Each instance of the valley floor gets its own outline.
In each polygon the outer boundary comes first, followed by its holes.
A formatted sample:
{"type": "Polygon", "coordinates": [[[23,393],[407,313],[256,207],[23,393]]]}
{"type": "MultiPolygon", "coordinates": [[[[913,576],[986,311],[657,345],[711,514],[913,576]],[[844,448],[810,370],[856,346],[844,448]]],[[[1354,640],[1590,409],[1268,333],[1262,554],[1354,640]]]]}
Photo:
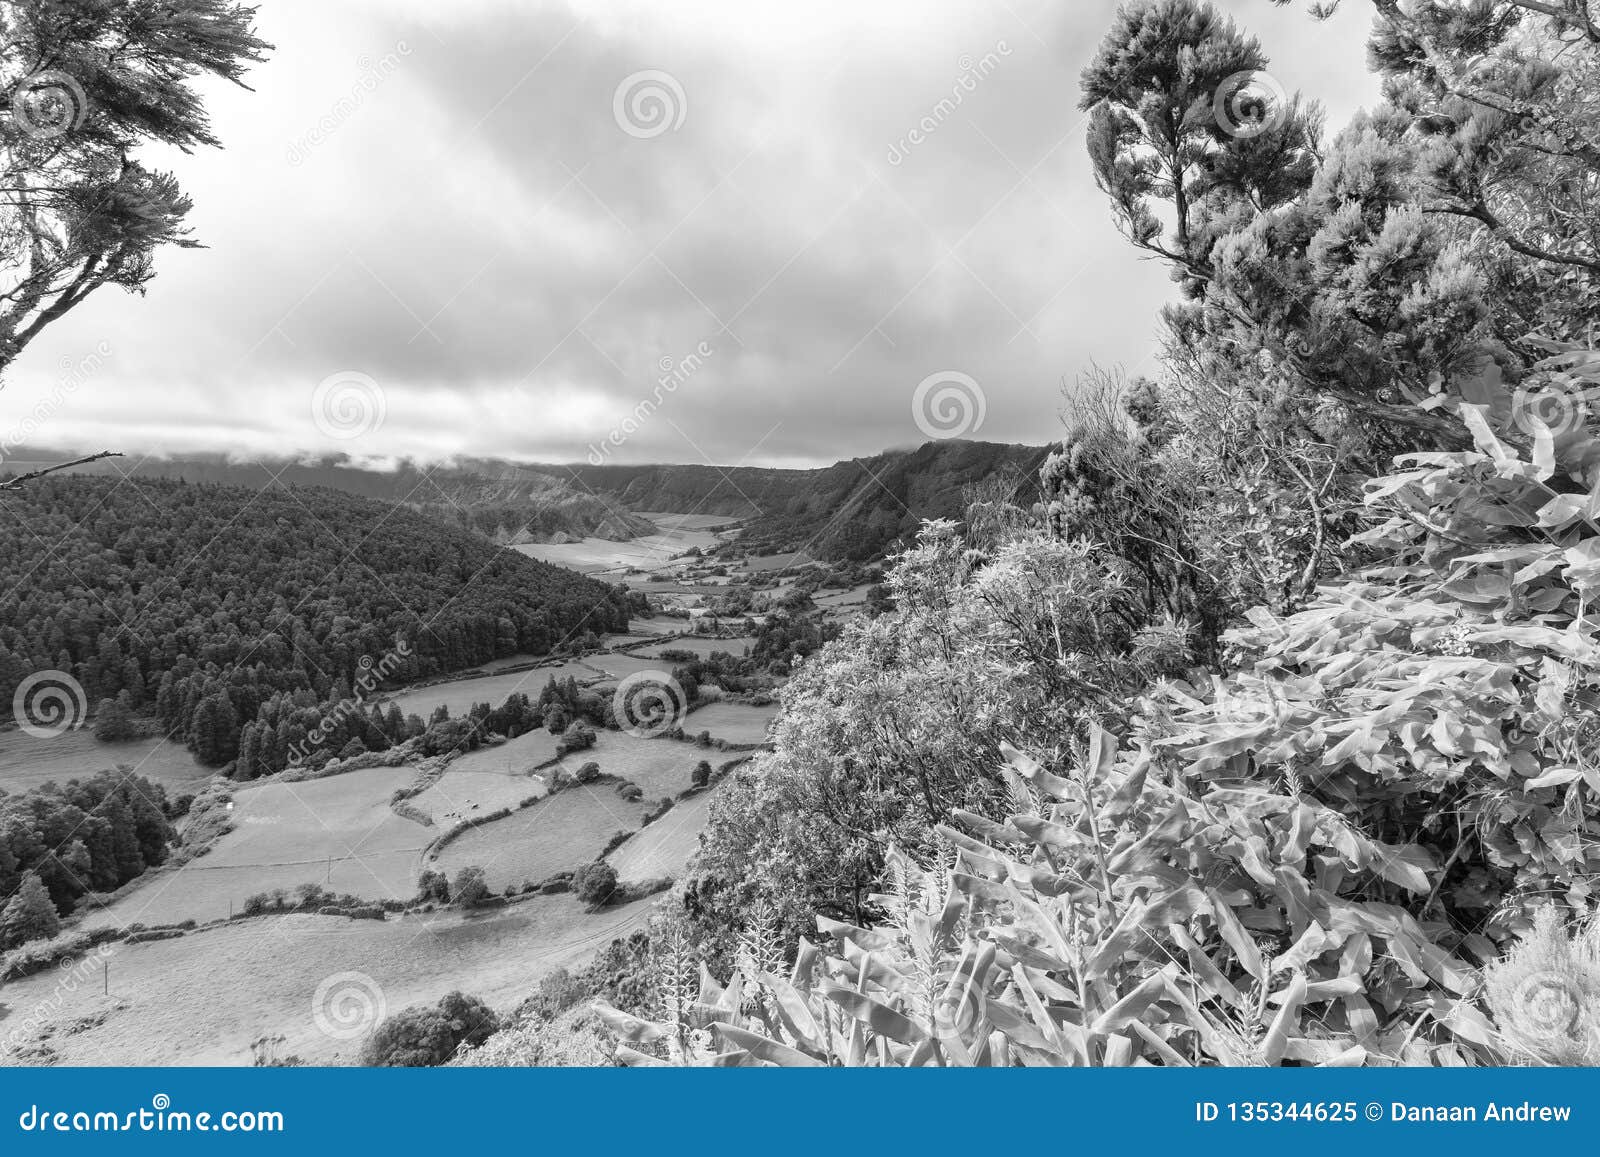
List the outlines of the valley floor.
{"type": "MultiPolygon", "coordinates": [[[[196,922],[199,927],[170,939],[108,943],[77,961],[0,985],[0,1063],[121,1064],[248,1064],[257,1038],[282,1036],[276,1052],[315,1063],[350,1063],[362,1042],[328,1034],[313,1013],[320,989],[341,985],[392,1013],[460,989],[509,1011],[553,968],[582,966],[603,945],[644,925],[654,904],[649,898],[591,911],[567,893],[531,893],[483,910],[391,913],[384,920],[300,913],[242,917],[248,896],[310,884],[372,902],[412,900],[421,870],[483,866],[493,893],[535,884],[606,854],[624,885],[679,876],[697,849],[717,787],[688,796],[646,825],[646,808],[688,791],[698,761],[724,766],[764,740],[778,707],[713,701],[690,713],[682,725],[689,735],[707,732],[733,750],[602,730],[594,747],[560,761],[569,774],[592,760],[606,779],[547,795],[557,766],[554,737],[542,729],[458,756],[399,812],[394,793],[417,782],[416,767],[372,768],[295,782],[276,779],[232,787],[231,830],[189,863],[148,872],[101,908],[70,922],[67,932],[196,922]],[[504,809],[511,813],[437,843],[452,827],[504,809]],[[619,790],[623,781],[639,786],[642,802],[627,802],[619,790]]],[[[607,695],[615,682],[639,671],[671,668],[664,651],[743,654],[751,639],[682,637],[650,646],[651,637],[688,631],[694,596],[663,590],[664,613],[645,618],[583,658],[536,666],[532,655],[501,660],[479,674],[406,690],[392,697],[405,712],[426,716],[442,704],[457,718],[476,702],[498,704],[514,691],[536,696],[549,680],[570,677],[607,695]]],[[[212,778],[180,745],[160,739],[101,745],[85,730],[43,740],[13,732],[0,735],[0,786],[12,792],[122,764],[176,791],[199,792],[212,778]]],[[[609,543],[608,567],[626,565],[640,550],[680,554],[690,545],[710,545],[729,520],[686,517],[665,528],[659,543],[609,543]]],[[[673,585],[694,591],[698,580],[683,573],[673,585]]],[[[768,560],[754,560],[732,577],[749,576],[768,560]]]]}

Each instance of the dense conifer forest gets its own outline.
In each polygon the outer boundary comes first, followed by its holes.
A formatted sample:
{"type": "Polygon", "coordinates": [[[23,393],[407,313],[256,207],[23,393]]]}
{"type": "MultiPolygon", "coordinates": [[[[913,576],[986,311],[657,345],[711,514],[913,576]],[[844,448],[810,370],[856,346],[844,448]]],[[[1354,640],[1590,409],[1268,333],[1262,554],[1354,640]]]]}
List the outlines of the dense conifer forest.
{"type": "Polygon", "coordinates": [[[324,489],[270,488],[258,491],[177,482],[68,477],[42,480],[0,504],[0,534],[15,546],[0,562],[0,698],[8,698],[32,671],[59,670],[76,678],[91,706],[110,699],[186,741],[202,762],[219,767],[236,757],[242,727],[275,695],[300,693],[316,702],[349,697],[353,684],[376,668],[391,686],[519,653],[537,654],[627,625],[627,601],[617,589],[512,552],[403,508],[324,489]]]}

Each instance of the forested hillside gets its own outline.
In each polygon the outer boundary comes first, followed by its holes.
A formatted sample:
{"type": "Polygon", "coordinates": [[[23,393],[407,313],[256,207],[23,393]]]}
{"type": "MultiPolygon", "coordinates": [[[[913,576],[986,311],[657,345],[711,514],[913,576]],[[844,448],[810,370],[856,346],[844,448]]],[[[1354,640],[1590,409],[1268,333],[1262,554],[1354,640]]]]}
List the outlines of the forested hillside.
{"type": "MultiPolygon", "coordinates": [[[[90,463],[73,469],[75,473],[177,480],[244,487],[252,490],[274,484],[324,487],[390,503],[399,503],[505,543],[535,542],[590,537],[621,540],[652,533],[651,524],[632,515],[619,502],[587,492],[559,468],[529,468],[502,461],[469,460],[452,467],[420,467],[406,462],[392,470],[364,469],[342,460],[233,462],[218,454],[185,458],[143,458],[133,461],[90,463]]],[[[7,456],[8,473],[73,458],[72,451],[33,448],[7,456]]]]}
{"type": "MultiPolygon", "coordinates": [[[[961,517],[971,486],[1001,479],[1008,499],[1028,503],[1039,493],[1037,475],[1048,448],[951,439],[808,470],[675,464],[632,466],[527,466],[492,460],[470,460],[455,468],[422,468],[408,464],[387,473],[338,463],[231,463],[219,458],[149,459],[134,465],[95,463],[77,469],[79,473],[106,474],[130,468],[136,475],[259,487],[277,479],[288,484],[318,485],[403,504],[506,544],[590,537],[622,539],[651,534],[653,526],[630,511],[731,516],[746,520],[746,540],[757,549],[806,549],[817,557],[861,562],[876,558],[892,545],[912,542],[922,519],[961,517]]],[[[70,452],[29,451],[41,464],[70,457],[70,452]]]]}
{"type": "Polygon", "coordinates": [[[321,488],[242,488],[152,480],[123,483],[99,477],[56,477],[35,482],[0,500],[0,537],[11,546],[0,561],[0,699],[7,699],[30,672],[59,669],[79,681],[90,704],[117,698],[134,713],[154,714],[162,726],[185,738],[203,761],[217,766],[234,758],[242,724],[276,693],[304,691],[319,701],[348,695],[357,678],[409,681],[521,652],[542,653],[569,641],[626,627],[627,604],[617,589],[527,558],[411,511],[321,488]]]}
{"type": "Polygon", "coordinates": [[[1028,503],[1037,492],[1037,472],[1048,452],[1046,448],[953,440],[838,463],[816,470],[779,470],[748,467],[720,468],[687,465],[572,467],[573,474],[582,486],[612,497],[630,509],[686,513],[723,513],[748,518],[745,539],[759,548],[805,549],[817,557],[858,561],[874,559],[896,542],[910,543],[923,519],[961,517],[968,499],[967,488],[997,478],[1011,478],[1007,498],[1028,503]]]}

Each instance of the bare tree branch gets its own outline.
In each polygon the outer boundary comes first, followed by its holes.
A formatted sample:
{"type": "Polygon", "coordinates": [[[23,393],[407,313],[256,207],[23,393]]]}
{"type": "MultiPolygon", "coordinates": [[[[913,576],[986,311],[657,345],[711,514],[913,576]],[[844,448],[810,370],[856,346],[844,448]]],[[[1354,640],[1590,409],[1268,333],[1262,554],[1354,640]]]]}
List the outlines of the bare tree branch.
{"type": "Polygon", "coordinates": [[[50,466],[18,476],[7,481],[0,482],[0,492],[20,491],[25,483],[55,472],[103,459],[123,456],[121,452],[108,451],[98,452],[88,456],[50,466]]]}

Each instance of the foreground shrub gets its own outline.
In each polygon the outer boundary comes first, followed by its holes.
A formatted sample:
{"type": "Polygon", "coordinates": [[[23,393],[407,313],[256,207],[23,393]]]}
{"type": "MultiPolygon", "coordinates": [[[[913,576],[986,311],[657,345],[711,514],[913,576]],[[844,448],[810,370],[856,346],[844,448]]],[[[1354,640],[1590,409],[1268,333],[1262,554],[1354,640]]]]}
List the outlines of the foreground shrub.
{"type": "Polygon", "coordinates": [[[443,1064],[454,1056],[459,1048],[481,1046],[499,1027],[498,1018],[482,1000],[452,991],[435,1006],[415,1006],[387,1018],[363,1047],[360,1064],[371,1067],[423,1067],[443,1064]]]}
{"type": "Polygon", "coordinates": [[[599,1018],[591,1009],[568,1008],[552,1019],[533,1019],[522,1021],[495,1034],[478,1047],[463,1046],[450,1064],[454,1066],[490,1067],[592,1067],[613,1063],[612,1047],[599,1018]]]}
{"type": "Polygon", "coordinates": [[[1568,934],[1555,907],[1541,908],[1528,934],[1501,960],[1489,966],[1485,975],[1486,999],[1512,1061],[1560,1066],[1600,1066],[1600,921],[1591,918],[1568,934]]]}
{"type": "Polygon", "coordinates": [[[820,945],[802,940],[785,978],[770,953],[742,953],[725,988],[677,951],[664,952],[656,1006],[647,1017],[596,1004],[628,1063],[1190,1065],[1501,1063],[1530,1056],[1572,1063],[1589,1028],[1600,971],[1589,937],[1573,941],[1545,925],[1491,973],[1490,1001],[1523,1016],[1496,1026],[1479,1006],[1479,974],[1449,948],[1466,939],[1392,901],[1433,888],[1439,872],[1408,846],[1380,844],[1305,792],[1293,798],[1219,779],[1158,776],[1148,749],[1120,758],[1111,736],[1097,730],[1069,775],[1059,776],[1019,752],[1007,752],[1015,812],[1001,822],[962,812],[943,833],[954,847],[947,864],[925,871],[893,852],[884,927],[869,929],[819,917],[820,945]],[[1552,1020],[1569,1029],[1566,1040],[1548,1040],[1552,1020]],[[1529,1002],[1529,976],[1545,987],[1529,1002]]]}

